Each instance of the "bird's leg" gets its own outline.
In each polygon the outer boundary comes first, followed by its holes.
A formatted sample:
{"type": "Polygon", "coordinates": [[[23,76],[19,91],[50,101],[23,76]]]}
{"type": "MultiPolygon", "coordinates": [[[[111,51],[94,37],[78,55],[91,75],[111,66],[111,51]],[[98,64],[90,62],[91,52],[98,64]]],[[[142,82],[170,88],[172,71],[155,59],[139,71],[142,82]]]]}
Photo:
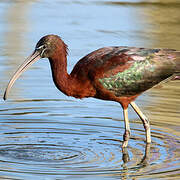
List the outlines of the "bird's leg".
{"type": "Polygon", "coordinates": [[[127,147],[129,138],[130,136],[130,129],[128,117],[128,108],[123,108],[124,119],[125,127],[125,131],[123,137],[123,142],[122,146],[123,148],[127,147]]]}
{"type": "Polygon", "coordinates": [[[150,124],[148,118],[143,114],[139,108],[135,103],[136,102],[132,102],[130,103],[135,112],[136,112],[142,121],[143,123],[144,129],[145,127],[146,137],[146,143],[151,143],[151,139],[150,124]]]}

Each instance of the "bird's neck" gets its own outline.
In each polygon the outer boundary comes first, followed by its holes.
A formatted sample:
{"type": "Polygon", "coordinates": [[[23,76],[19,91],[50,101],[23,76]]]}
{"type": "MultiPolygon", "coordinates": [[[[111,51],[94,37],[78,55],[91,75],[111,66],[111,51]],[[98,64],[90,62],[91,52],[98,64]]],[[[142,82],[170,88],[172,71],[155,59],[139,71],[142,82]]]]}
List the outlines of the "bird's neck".
{"type": "Polygon", "coordinates": [[[67,71],[67,47],[65,43],[61,40],[58,44],[54,52],[49,59],[51,67],[52,72],[53,80],[57,88],[65,94],[69,96],[72,96],[78,98],[90,97],[94,97],[96,93],[96,91],[92,85],[87,77],[85,76],[79,75],[76,71],[75,74],[68,74],[67,71]],[[83,81],[82,79],[83,77],[83,81]]]}
{"type": "Polygon", "coordinates": [[[67,72],[67,55],[64,53],[60,53],[63,51],[59,51],[56,53],[50,58],[49,59],[51,67],[53,80],[57,88],[65,94],[69,96],[73,96],[74,85],[76,84],[76,79],[71,77],[67,72]]]}

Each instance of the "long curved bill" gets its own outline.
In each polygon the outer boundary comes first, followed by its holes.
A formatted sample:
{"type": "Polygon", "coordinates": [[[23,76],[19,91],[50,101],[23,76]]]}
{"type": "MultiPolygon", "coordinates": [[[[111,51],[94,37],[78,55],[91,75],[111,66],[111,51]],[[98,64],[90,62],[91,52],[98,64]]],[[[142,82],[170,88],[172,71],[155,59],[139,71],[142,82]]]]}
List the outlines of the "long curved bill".
{"type": "Polygon", "coordinates": [[[31,65],[41,58],[41,56],[40,52],[39,52],[35,50],[23,63],[18,69],[13,76],[9,82],[6,89],[4,93],[3,99],[6,100],[9,92],[14,83],[22,73],[28,69],[31,65]]]}

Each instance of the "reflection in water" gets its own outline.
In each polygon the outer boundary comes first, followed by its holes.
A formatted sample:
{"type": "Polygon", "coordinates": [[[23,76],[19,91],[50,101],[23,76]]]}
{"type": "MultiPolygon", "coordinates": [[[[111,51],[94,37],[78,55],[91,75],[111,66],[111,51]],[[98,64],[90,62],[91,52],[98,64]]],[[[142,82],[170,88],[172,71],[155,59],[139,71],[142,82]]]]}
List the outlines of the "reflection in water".
{"type": "Polygon", "coordinates": [[[149,159],[151,154],[150,153],[151,149],[151,145],[150,144],[146,144],[145,148],[144,149],[144,154],[142,159],[134,166],[130,168],[129,169],[127,163],[130,162],[130,156],[129,158],[128,148],[122,148],[122,155],[123,165],[122,165],[124,173],[123,174],[124,179],[125,177],[128,178],[129,174],[132,174],[130,173],[134,170],[136,170],[136,174],[137,172],[140,173],[141,171],[142,170],[149,165],[149,159]]]}
{"type": "MultiPolygon", "coordinates": [[[[146,144],[146,147],[144,149],[144,155],[142,159],[137,165],[144,165],[145,166],[149,164],[148,159],[149,161],[150,151],[151,144],[146,144]]],[[[128,152],[128,148],[122,148],[122,159],[124,163],[124,165],[130,161],[129,153],[128,152]]]]}
{"type": "MultiPolygon", "coordinates": [[[[49,100],[43,99],[43,100],[19,102],[12,105],[11,108],[6,107],[0,111],[1,118],[7,121],[1,120],[1,139],[0,152],[1,170],[11,172],[15,170],[24,178],[27,174],[39,176],[43,174],[47,176],[52,176],[64,178],[73,175],[77,175],[81,177],[87,176],[96,177],[127,178],[137,177],[148,178],[168,176],[170,169],[171,175],[177,173],[179,169],[179,165],[180,156],[177,148],[180,140],[178,136],[164,131],[163,127],[152,128],[152,136],[153,142],[151,146],[145,144],[144,133],[142,125],[137,122],[131,122],[132,132],[132,137],[128,148],[121,150],[121,139],[124,131],[123,124],[123,116],[120,120],[111,118],[104,114],[100,117],[89,115],[93,113],[99,115],[99,110],[96,106],[90,107],[84,107],[82,102],[82,105],[76,106],[76,102],[72,101],[58,100],[49,100]]],[[[104,106],[106,113],[111,106],[104,106]]],[[[119,119],[119,113],[115,114],[119,119]]]]}

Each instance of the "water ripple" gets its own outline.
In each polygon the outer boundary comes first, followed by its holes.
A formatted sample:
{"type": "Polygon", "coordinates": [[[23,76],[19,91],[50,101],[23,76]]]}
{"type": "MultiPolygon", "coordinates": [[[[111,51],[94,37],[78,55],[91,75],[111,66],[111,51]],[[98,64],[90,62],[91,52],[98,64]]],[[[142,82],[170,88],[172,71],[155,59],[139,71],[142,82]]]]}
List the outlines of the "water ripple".
{"type": "MultiPolygon", "coordinates": [[[[180,160],[179,144],[180,140],[178,136],[167,132],[162,128],[152,126],[152,146],[145,146],[145,138],[144,131],[138,120],[131,123],[132,135],[128,149],[121,149],[122,137],[124,131],[123,118],[119,120],[104,116],[98,116],[74,115],[64,116],[58,112],[59,108],[49,105],[48,109],[39,106],[39,104],[33,104],[29,101],[20,103],[28,103],[30,107],[19,107],[6,109],[7,111],[1,110],[2,117],[6,114],[6,120],[1,120],[2,127],[1,132],[0,157],[0,163],[1,171],[7,175],[14,173],[21,174],[22,178],[29,174],[44,175],[62,178],[73,175],[78,175],[78,177],[91,176],[101,177],[102,175],[113,178],[128,178],[139,177],[143,178],[156,177],[161,178],[167,175],[179,174],[180,160]],[[23,116],[19,116],[21,112],[23,116]]],[[[74,109],[73,105],[68,107],[68,111],[74,109]]],[[[81,109],[81,105],[75,110],[81,109]]]]}

